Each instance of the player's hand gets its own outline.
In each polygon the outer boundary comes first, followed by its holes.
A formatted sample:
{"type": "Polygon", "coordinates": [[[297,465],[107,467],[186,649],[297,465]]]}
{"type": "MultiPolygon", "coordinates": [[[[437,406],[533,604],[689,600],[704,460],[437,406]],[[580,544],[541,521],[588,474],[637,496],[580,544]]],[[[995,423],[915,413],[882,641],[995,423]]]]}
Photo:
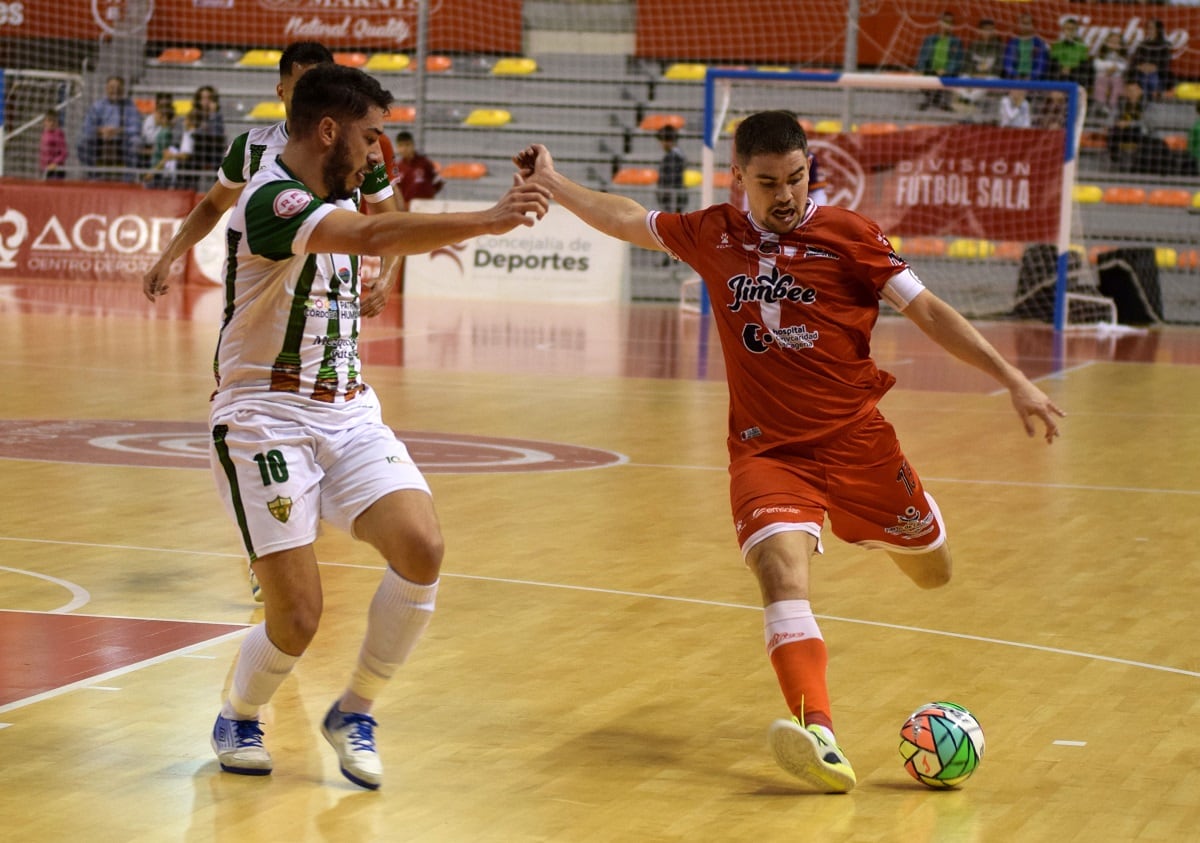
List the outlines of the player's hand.
{"type": "Polygon", "coordinates": [[[504,234],[519,225],[530,226],[544,217],[549,208],[550,192],[546,187],[535,182],[526,181],[519,173],[514,175],[512,186],[491,210],[494,221],[491,227],[491,234],[504,234]]]}
{"type": "Polygon", "coordinates": [[[1036,433],[1035,417],[1041,420],[1045,428],[1045,441],[1050,445],[1059,434],[1059,430],[1055,417],[1065,417],[1065,412],[1055,405],[1051,399],[1030,382],[1026,381],[1011,390],[1012,403],[1020,418],[1028,436],[1033,437],[1036,433]]]}
{"type": "Polygon", "coordinates": [[[537,176],[554,172],[554,166],[552,158],[547,148],[541,144],[532,144],[513,156],[513,162],[523,179],[531,179],[537,176]]]}
{"type": "Polygon", "coordinates": [[[158,297],[165,294],[169,289],[168,279],[170,272],[172,261],[167,260],[164,254],[145,274],[143,280],[143,293],[151,302],[155,302],[158,297]]]}

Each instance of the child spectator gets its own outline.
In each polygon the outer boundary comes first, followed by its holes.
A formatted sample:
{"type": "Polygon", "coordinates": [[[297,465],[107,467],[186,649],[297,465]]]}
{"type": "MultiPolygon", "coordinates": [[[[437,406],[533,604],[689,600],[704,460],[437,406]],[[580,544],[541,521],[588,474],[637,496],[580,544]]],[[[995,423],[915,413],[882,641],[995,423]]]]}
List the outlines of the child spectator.
{"type": "Polygon", "coordinates": [[[1122,92],[1124,76],[1128,67],[1125,44],[1120,33],[1114,30],[1107,35],[1093,62],[1095,74],[1093,86],[1093,98],[1101,117],[1106,118],[1115,112],[1122,92]]]}
{"type": "Polygon", "coordinates": [[[1032,124],[1031,108],[1024,89],[1015,89],[1005,93],[999,104],[999,123],[1000,127],[1019,128],[1030,128],[1032,124]]]}
{"type": "Polygon", "coordinates": [[[173,102],[167,100],[158,103],[154,112],[155,126],[154,145],[150,154],[151,170],[143,174],[142,180],[157,188],[166,188],[171,186],[175,171],[174,159],[169,156],[173,148],[176,117],[173,102]]]}
{"type": "Polygon", "coordinates": [[[1152,35],[1138,43],[1130,59],[1129,76],[1140,85],[1147,99],[1154,101],[1159,99],[1162,93],[1173,86],[1173,79],[1170,68],[1172,45],[1166,37],[1163,22],[1156,19],[1151,21],[1152,35]]]}
{"type": "Polygon", "coordinates": [[[43,119],[43,126],[39,146],[39,171],[43,179],[64,179],[66,175],[65,166],[68,155],[67,141],[56,110],[52,109],[46,112],[43,119]]]}
{"type": "Polygon", "coordinates": [[[1196,119],[1189,131],[1187,146],[1187,158],[1184,165],[1185,175],[1200,175],[1200,101],[1198,101],[1195,108],[1196,112],[1196,119]]]}
{"type": "Polygon", "coordinates": [[[411,200],[420,198],[429,199],[437,195],[445,184],[433,162],[423,154],[417,152],[413,135],[407,131],[401,131],[396,134],[395,155],[392,169],[389,175],[393,188],[402,197],[403,209],[407,210],[411,200]]]}

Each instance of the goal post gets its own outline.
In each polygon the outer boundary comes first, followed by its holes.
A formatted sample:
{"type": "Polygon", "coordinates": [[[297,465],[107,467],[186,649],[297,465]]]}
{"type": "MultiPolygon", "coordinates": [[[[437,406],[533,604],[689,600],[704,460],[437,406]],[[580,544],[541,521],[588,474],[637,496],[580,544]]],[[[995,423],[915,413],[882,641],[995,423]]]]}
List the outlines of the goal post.
{"type": "MultiPolygon", "coordinates": [[[[1073,323],[1107,321],[1113,311],[1101,297],[1092,295],[1078,277],[1087,263],[1072,253],[1081,251],[1073,197],[1077,159],[1086,108],[1086,93],[1073,83],[855,72],[838,73],[709,68],[705,76],[701,195],[704,206],[726,199],[718,194],[718,175],[728,170],[732,152],[732,134],[741,117],[766,108],[793,111],[807,130],[820,178],[829,180],[830,203],[859,211],[879,223],[901,255],[911,259],[927,284],[971,318],[1022,316],[1046,321],[1061,331],[1073,323]],[[1019,90],[1041,127],[1013,128],[999,127],[997,112],[1002,96],[1019,90]],[[1026,270],[1032,254],[1044,257],[1049,275],[1042,289],[1032,293],[1026,270]]],[[[708,300],[701,290],[701,311],[707,311],[708,300]]]]}

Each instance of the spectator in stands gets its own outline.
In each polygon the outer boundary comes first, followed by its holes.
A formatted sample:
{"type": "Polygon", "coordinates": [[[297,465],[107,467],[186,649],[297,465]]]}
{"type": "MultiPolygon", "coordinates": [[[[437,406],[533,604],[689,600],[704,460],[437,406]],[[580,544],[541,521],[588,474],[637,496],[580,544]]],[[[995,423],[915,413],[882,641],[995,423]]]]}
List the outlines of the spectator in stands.
{"type": "Polygon", "coordinates": [[[77,150],[80,161],[90,169],[87,177],[102,180],[130,180],[137,165],[139,132],[142,120],[132,100],[127,96],[124,78],[113,75],[106,80],[105,95],[94,102],[86,113],[77,150]],[[117,172],[118,167],[126,172],[117,172]]]}
{"type": "Polygon", "coordinates": [[[1170,90],[1174,83],[1170,65],[1173,47],[1166,37],[1163,21],[1155,19],[1150,22],[1154,33],[1139,42],[1134,49],[1129,64],[1128,76],[1139,84],[1148,100],[1157,101],[1165,91],[1170,90]]]}
{"type": "Polygon", "coordinates": [[[815,153],[810,150],[808,158],[809,162],[809,197],[815,204],[822,205],[829,204],[828,188],[830,183],[820,172],[818,159],[815,153]]]}
{"type": "Polygon", "coordinates": [[[1078,20],[1072,16],[1062,20],[1060,37],[1050,46],[1050,77],[1059,80],[1073,82],[1087,90],[1091,89],[1094,76],[1094,68],[1088,45],[1080,38],[1078,20]]]}
{"type": "Polygon", "coordinates": [[[1095,75],[1093,85],[1093,100],[1101,117],[1106,118],[1115,112],[1122,92],[1124,77],[1128,67],[1127,52],[1123,39],[1119,31],[1113,30],[1106,37],[1093,62],[1095,75]]]}
{"type": "Polygon", "coordinates": [[[172,186],[175,168],[174,159],[170,153],[175,149],[174,144],[176,125],[176,114],[173,101],[168,99],[157,102],[154,114],[156,128],[153,148],[150,157],[150,168],[142,177],[146,183],[155,188],[167,188],[172,186]]]}
{"type": "Polygon", "coordinates": [[[1133,170],[1136,162],[1140,145],[1147,133],[1144,120],[1145,100],[1141,86],[1137,81],[1131,79],[1126,82],[1123,96],[1119,99],[1115,118],[1107,133],[1107,145],[1110,162],[1120,169],[1133,170]]]}
{"type": "MultiPolygon", "coordinates": [[[[921,74],[939,76],[957,76],[962,72],[965,53],[962,41],[952,32],[956,21],[952,12],[948,10],[942,13],[938,26],[938,31],[928,36],[923,40],[918,54],[917,69],[921,74]]],[[[952,110],[949,89],[927,89],[923,95],[923,101],[917,108],[924,110],[932,106],[945,110],[952,110]]]]}
{"type": "Polygon", "coordinates": [[[43,179],[64,179],[66,175],[65,166],[68,156],[68,149],[66,137],[61,125],[58,111],[51,109],[44,114],[42,131],[39,144],[39,173],[43,179]]]}
{"type": "Polygon", "coordinates": [[[393,188],[402,198],[401,209],[407,210],[412,199],[432,199],[444,188],[444,183],[433,161],[423,154],[417,151],[413,135],[407,131],[399,131],[396,136],[393,164],[388,174],[393,188]]]}
{"type": "Polygon", "coordinates": [[[1002,65],[1003,76],[1008,79],[1041,80],[1045,78],[1049,66],[1050,58],[1049,49],[1046,43],[1036,32],[1032,16],[1028,13],[1022,13],[1018,19],[1018,33],[1007,40],[1002,65]]]}
{"type": "Polygon", "coordinates": [[[1015,89],[1006,92],[999,103],[999,123],[1000,127],[1017,128],[1032,128],[1032,117],[1030,104],[1024,89],[1015,89]]]}
{"type": "Polygon", "coordinates": [[[226,132],[223,115],[220,109],[219,95],[214,87],[210,85],[202,85],[194,92],[192,109],[200,115],[201,121],[196,131],[202,134],[217,136],[224,139],[226,132]]]}
{"type": "Polygon", "coordinates": [[[165,104],[173,106],[173,98],[171,94],[166,92],[160,92],[155,95],[155,102],[154,109],[145,116],[141,126],[139,142],[140,142],[138,166],[143,169],[152,169],[158,160],[156,152],[156,144],[158,137],[158,110],[165,104]]]}
{"type": "Polygon", "coordinates": [[[983,18],[978,23],[978,36],[970,45],[967,51],[965,66],[965,74],[974,77],[996,77],[1000,75],[1005,44],[996,31],[994,21],[989,18],[983,18]]]}
{"type": "Polygon", "coordinates": [[[686,167],[686,158],[678,146],[678,131],[674,126],[664,125],[657,131],[656,135],[664,155],[658,169],[657,196],[660,208],[669,212],[682,213],[686,211],[688,199],[684,181],[684,175],[686,167]]]}
{"type": "Polygon", "coordinates": [[[1041,98],[1035,111],[1034,124],[1035,128],[1050,129],[1060,129],[1065,127],[1067,123],[1067,95],[1061,91],[1049,91],[1045,96],[1041,98]]]}

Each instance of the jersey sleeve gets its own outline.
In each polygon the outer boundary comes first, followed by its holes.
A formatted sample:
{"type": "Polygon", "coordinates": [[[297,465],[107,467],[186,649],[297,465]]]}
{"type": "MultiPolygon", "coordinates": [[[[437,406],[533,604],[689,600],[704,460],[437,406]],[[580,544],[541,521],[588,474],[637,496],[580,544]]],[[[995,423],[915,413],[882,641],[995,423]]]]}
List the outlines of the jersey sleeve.
{"type": "Polygon", "coordinates": [[[218,179],[223,186],[233,188],[239,187],[245,184],[244,165],[248,133],[242,133],[233,140],[226,152],[218,171],[218,179]]]}
{"type": "Polygon", "coordinates": [[[674,259],[686,261],[690,255],[695,253],[699,229],[707,209],[685,214],[664,212],[655,210],[647,213],[647,225],[652,235],[674,259]]]}
{"type": "Polygon", "coordinates": [[[891,279],[909,268],[907,264],[894,250],[890,242],[876,223],[858,215],[854,215],[855,225],[861,229],[857,232],[848,232],[848,242],[854,243],[852,253],[858,270],[857,274],[868,282],[877,294],[881,295],[884,287],[891,279]]]}
{"type": "Polygon", "coordinates": [[[299,182],[281,180],[270,182],[258,188],[248,200],[245,210],[246,244],[249,252],[274,260],[280,260],[307,252],[307,240],[317,223],[335,209],[335,205],[323,202],[299,182]]]}

